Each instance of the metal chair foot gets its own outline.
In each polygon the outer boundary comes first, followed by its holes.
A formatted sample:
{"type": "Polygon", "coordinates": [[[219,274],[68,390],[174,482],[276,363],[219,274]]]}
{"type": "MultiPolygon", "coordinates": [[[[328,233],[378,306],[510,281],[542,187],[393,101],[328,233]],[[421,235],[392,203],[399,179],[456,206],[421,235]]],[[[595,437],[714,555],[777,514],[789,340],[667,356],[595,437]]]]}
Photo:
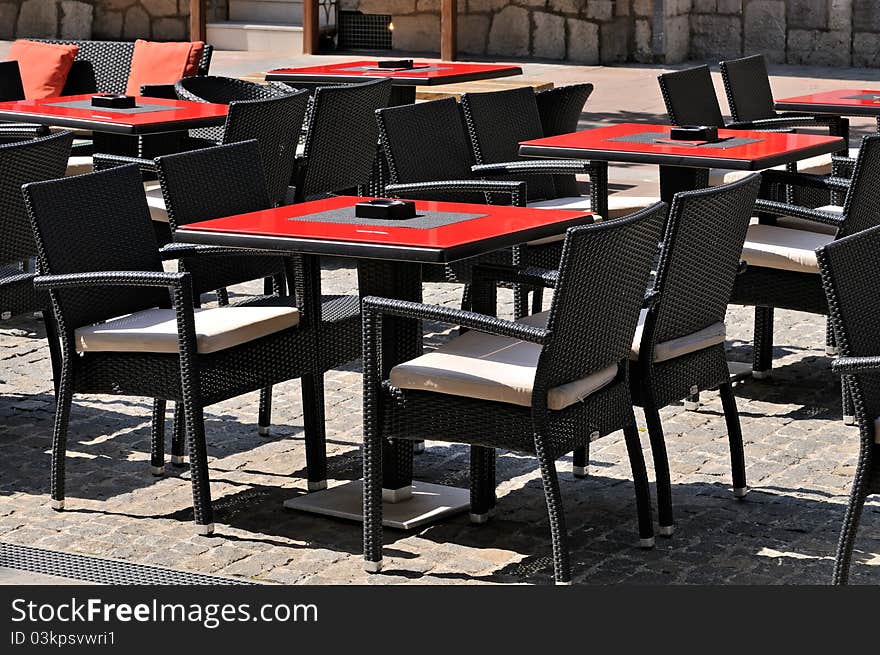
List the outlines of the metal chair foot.
{"type": "Polygon", "coordinates": [[[52,500],[50,504],[51,508],[56,511],[63,511],[65,506],[65,500],[52,500]]]}
{"type": "Polygon", "coordinates": [[[749,487],[742,487],[738,488],[733,488],[734,497],[739,498],[743,498],[747,495],[749,491],[749,487]]]}
{"type": "Polygon", "coordinates": [[[165,468],[164,464],[161,466],[151,466],[150,469],[152,476],[159,477],[164,476],[165,472],[165,468]]]}
{"type": "Polygon", "coordinates": [[[650,549],[654,548],[655,544],[655,540],[654,536],[649,538],[639,538],[639,547],[643,549],[650,549]]]}
{"type": "Polygon", "coordinates": [[[270,436],[270,426],[258,426],[258,432],[259,436],[270,436]]]}
{"type": "Polygon", "coordinates": [[[571,580],[565,581],[558,581],[559,580],[555,581],[555,586],[569,586],[573,585],[571,580]]]}
{"type": "Polygon", "coordinates": [[[197,527],[197,534],[204,536],[212,535],[214,531],[214,523],[203,525],[197,523],[196,529],[197,527]]]}
{"type": "Polygon", "coordinates": [[[670,537],[674,534],[674,530],[675,526],[671,525],[666,526],[660,525],[658,528],[658,534],[665,537],[670,537]]]}
{"type": "Polygon", "coordinates": [[[843,418],[843,423],[846,425],[855,425],[856,421],[855,416],[853,415],[844,415],[843,418]]]}
{"type": "Polygon", "coordinates": [[[699,401],[694,401],[684,400],[684,406],[685,410],[690,411],[696,411],[700,408],[701,404],[699,401]]]}
{"type": "Polygon", "coordinates": [[[490,511],[482,514],[469,513],[470,522],[474,524],[483,524],[488,522],[491,516],[490,511]]]}
{"type": "Polygon", "coordinates": [[[413,454],[420,454],[425,452],[425,445],[424,441],[417,441],[413,443],[413,454]]]}
{"type": "Polygon", "coordinates": [[[770,369],[762,371],[752,370],[752,378],[760,380],[769,378],[771,375],[771,370],[770,369]]]}
{"type": "Polygon", "coordinates": [[[315,481],[308,480],[307,485],[308,491],[311,492],[319,491],[327,489],[327,483],[326,478],[325,480],[315,481]]]}
{"type": "Polygon", "coordinates": [[[179,467],[185,465],[184,456],[178,455],[173,455],[170,457],[170,461],[173,466],[179,467]]]}
{"type": "Polygon", "coordinates": [[[825,350],[826,356],[831,357],[836,357],[839,353],[839,351],[838,347],[834,346],[826,346],[825,350]]]}
{"type": "Polygon", "coordinates": [[[583,479],[588,477],[588,466],[572,466],[572,473],[574,477],[579,479],[583,479]]]}
{"type": "Polygon", "coordinates": [[[377,573],[381,572],[383,564],[383,560],[380,559],[379,561],[372,561],[364,560],[364,570],[369,573],[377,573]]]}

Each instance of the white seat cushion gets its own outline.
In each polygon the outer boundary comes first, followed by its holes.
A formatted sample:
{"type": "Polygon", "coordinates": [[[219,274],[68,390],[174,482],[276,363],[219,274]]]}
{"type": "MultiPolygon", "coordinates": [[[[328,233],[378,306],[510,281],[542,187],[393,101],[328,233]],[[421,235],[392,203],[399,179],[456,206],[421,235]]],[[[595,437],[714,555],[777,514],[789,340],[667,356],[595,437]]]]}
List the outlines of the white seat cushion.
{"type": "MultiPolygon", "coordinates": [[[[81,352],[107,351],[114,352],[178,353],[178,336],[175,310],[155,308],[138,312],[101,323],[77,329],[75,333],[76,349],[81,352]]],[[[195,309],[195,326],[198,352],[205,354],[219,351],[251,341],[297,325],[299,321],[299,312],[297,308],[281,306],[228,306],[204,309],[195,309]]]]}
{"type": "Polygon", "coordinates": [[[876,444],[880,444],[880,416],[874,421],[874,436],[876,444]]]}
{"type": "Polygon", "coordinates": [[[750,265],[797,272],[818,273],[818,267],[815,250],[830,243],[834,237],[830,235],[799,229],[793,229],[770,225],[758,225],[749,226],[741,258],[750,265]]]}
{"type": "MultiPolygon", "coordinates": [[[[397,388],[429,391],[530,407],[538,359],[542,349],[540,345],[510,338],[469,331],[433,351],[394,367],[391,371],[390,383],[397,388]]],[[[547,403],[550,410],[560,410],[580,401],[609,383],[617,376],[618,365],[614,363],[584,378],[549,389],[547,403]]],[[[548,317],[545,312],[520,320],[529,325],[544,326],[548,317]]]]}
{"type": "MultiPolygon", "coordinates": [[[[656,344],[654,350],[654,362],[667,361],[715,345],[724,343],[726,335],[726,327],[724,322],[718,322],[696,332],[664,342],[656,344]]],[[[630,360],[638,360],[641,341],[648,310],[644,308],[640,314],[638,326],[635,333],[630,354],[630,360]]]]}
{"type": "MultiPolygon", "coordinates": [[[[658,202],[659,198],[623,196],[614,194],[609,196],[608,201],[609,205],[608,220],[628,215],[658,202]]],[[[591,211],[591,200],[589,196],[575,196],[530,202],[526,205],[531,208],[538,208],[577,211],[591,211]]],[[[541,245],[563,240],[565,236],[564,233],[528,242],[529,246],[541,245]]],[[[596,220],[601,220],[606,217],[597,216],[596,220]]]]}
{"type": "MultiPolygon", "coordinates": [[[[781,227],[805,230],[835,236],[838,229],[834,226],[791,216],[783,216],[776,219],[776,225],[781,227]]],[[[826,212],[841,215],[843,211],[842,207],[834,205],[827,205],[816,209],[826,212]]]]}
{"type": "Polygon", "coordinates": [[[160,184],[154,183],[144,183],[145,191],[148,205],[150,212],[151,219],[155,221],[168,223],[168,216],[160,184]]]}

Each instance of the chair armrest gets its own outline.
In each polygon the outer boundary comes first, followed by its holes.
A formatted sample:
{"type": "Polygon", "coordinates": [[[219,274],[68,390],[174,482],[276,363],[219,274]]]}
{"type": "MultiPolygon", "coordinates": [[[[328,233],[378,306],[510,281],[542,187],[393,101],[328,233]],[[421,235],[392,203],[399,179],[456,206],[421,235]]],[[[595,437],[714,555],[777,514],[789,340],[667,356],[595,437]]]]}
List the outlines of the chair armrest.
{"type": "Polygon", "coordinates": [[[589,175],[593,173],[596,167],[591,161],[583,160],[524,160],[473,165],[471,168],[472,172],[479,175],[507,175],[520,173],[530,175],[555,175],[584,173],[589,175]]]}
{"type": "Polygon", "coordinates": [[[849,179],[825,175],[818,175],[779,170],[766,170],[761,172],[762,178],[765,183],[812,188],[823,190],[836,191],[847,191],[851,182],[849,179]]]}
{"type": "Polygon", "coordinates": [[[549,339],[550,332],[546,329],[484,315],[479,313],[443,306],[374,297],[365,297],[362,305],[365,318],[387,315],[416,319],[427,320],[464,327],[471,330],[494,335],[514,338],[538,344],[545,344],[549,339]]]}
{"type": "Polygon", "coordinates": [[[177,97],[174,84],[145,84],[140,86],[140,92],[141,96],[148,97],[172,99],[177,99],[177,97]]]}
{"type": "Polygon", "coordinates": [[[650,309],[656,304],[659,299],[661,294],[658,290],[654,289],[647,292],[644,297],[642,307],[644,309],[650,309]]]}
{"type": "Polygon", "coordinates": [[[164,261],[192,257],[215,256],[229,257],[234,256],[265,256],[282,257],[286,256],[295,257],[295,253],[265,249],[245,248],[240,248],[182,243],[170,243],[160,248],[160,256],[164,261]]]}
{"type": "Polygon", "coordinates": [[[535,267],[520,268],[501,264],[482,264],[474,267],[472,271],[475,286],[479,282],[504,282],[524,284],[537,287],[555,288],[558,282],[558,271],[554,270],[535,267]]]}
{"type": "Polygon", "coordinates": [[[38,289],[54,289],[101,286],[130,286],[180,288],[189,277],[189,273],[183,272],[122,271],[104,271],[102,272],[87,272],[52,275],[39,275],[34,280],[34,286],[38,289]]]}
{"type": "Polygon", "coordinates": [[[24,139],[35,138],[49,135],[50,131],[47,126],[25,123],[2,123],[0,126],[0,139],[24,139]]]}
{"type": "Polygon", "coordinates": [[[858,357],[841,357],[832,361],[832,371],[837,374],[844,375],[865,372],[876,372],[880,373],[880,356],[862,356],[858,357]]]}
{"type": "Polygon", "coordinates": [[[756,201],[754,209],[759,213],[769,214],[779,216],[791,216],[837,227],[841,225],[843,219],[841,215],[795,205],[779,202],[760,199],[756,201]]]}
{"type": "Polygon", "coordinates": [[[517,206],[525,206],[526,198],[526,183],[521,181],[459,180],[450,180],[446,181],[437,181],[389,184],[385,188],[385,194],[394,197],[406,197],[411,194],[420,194],[429,193],[433,194],[471,192],[496,193],[509,195],[511,199],[511,204],[517,206]]]}
{"type": "Polygon", "coordinates": [[[93,170],[96,171],[110,169],[116,167],[134,164],[138,166],[142,172],[154,173],[158,171],[154,160],[150,159],[103,153],[95,153],[93,156],[93,170]]]}

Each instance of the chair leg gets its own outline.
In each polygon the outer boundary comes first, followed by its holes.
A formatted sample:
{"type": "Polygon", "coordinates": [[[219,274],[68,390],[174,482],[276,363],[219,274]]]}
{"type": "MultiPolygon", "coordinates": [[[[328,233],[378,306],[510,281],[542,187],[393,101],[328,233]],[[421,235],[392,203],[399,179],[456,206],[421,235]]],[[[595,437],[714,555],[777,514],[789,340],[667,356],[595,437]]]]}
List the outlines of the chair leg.
{"type": "Polygon", "coordinates": [[[165,424],[166,400],[156,398],[153,403],[151,426],[151,473],[155,476],[160,476],[164,475],[165,471],[164,450],[165,446],[165,424]]]}
{"type": "Polygon", "coordinates": [[[70,370],[68,365],[64,365],[61,372],[56,404],[56,412],[53,439],[51,470],[51,508],[58,511],[64,510],[65,490],[65,469],[66,445],[72,401],[72,383],[70,370]]]}
{"type": "Polygon", "coordinates": [[[310,492],[326,489],[327,485],[326,436],[325,435],[324,392],[323,375],[303,375],[301,381],[303,402],[308,488],[310,492]]]}
{"type": "Polygon", "coordinates": [[[225,287],[220,289],[216,290],[218,301],[219,306],[224,306],[229,305],[228,291],[225,287]]]}
{"type": "Polygon", "coordinates": [[[60,339],[53,313],[51,309],[42,310],[42,315],[45,327],[51,362],[54,391],[57,397],[59,388],[62,365],[62,356],[60,344],[60,339]]]}
{"type": "Polygon", "coordinates": [[[520,284],[514,285],[514,319],[518,320],[519,319],[528,316],[529,303],[528,296],[529,288],[520,284]]]}
{"type": "Polygon", "coordinates": [[[262,436],[268,436],[270,433],[272,405],[272,386],[265,387],[260,390],[258,422],[258,433],[262,436]]]}
{"type": "Polygon", "coordinates": [[[554,578],[557,585],[571,585],[571,577],[568,544],[568,539],[561,496],[555,462],[547,454],[542,440],[539,435],[536,439],[536,450],[539,461],[550,525],[553,555],[554,571],[554,578]]]}
{"type": "Polygon", "coordinates": [[[203,410],[201,406],[196,406],[192,400],[185,400],[183,404],[186,417],[187,435],[189,448],[190,472],[192,487],[194,516],[198,533],[202,535],[210,535],[214,532],[213,516],[207,458],[203,410]]]}
{"type": "Polygon", "coordinates": [[[757,306],[755,310],[753,357],[753,365],[752,376],[757,379],[765,379],[771,375],[773,342],[773,321],[774,311],[772,307],[757,306]]]}
{"type": "Polygon", "coordinates": [[[377,415],[379,399],[370,398],[370,393],[365,385],[364,416],[364,437],[362,458],[363,468],[363,516],[364,568],[367,572],[376,573],[381,571],[383,563],[382,545],[383,539],[382,471],[383,467],[381,425],[377,415]]]}
{"type": "Polygon", "coordinates": [[[719,386],[728,434],[730,451],[733,488],[735,498],[744,498],[748,492],[746,480],[745,463],[741,425],[732,385],[728,382],[719,386]]]}
{"type": "Polygon", "coordinates": [[[176,467],[181,467],[185,464],[184,457],[186,446],[186,425],[182,403],[176,401],[174,411],[172,441],[172,445],[171,464],[176,467]]]}
{"type": "Polygon", "coordinates": [[[684,402],[684,408],[688,411],[697,411],[700,406],[700,395],[698,391],[697,393],[689,394],[686,398],[684,402]]]}
{"type": "Polygon", "coordinates": [[[463,291],[461,305],[461,309],[467,311],[471,310],[473,301],[472,293],[473,291],[471,284],[465,284],[463,291]]]}
{"type": "Polygon", "coordinates": [[[846,510],[837,548],[832,584],[837,585],[846,585],[848,580],[849,572],[854,544],[865,501],[872,483],[872,466],[870,450],[867,450],[863,447],[855,478],[846,510]]]}
{"type": "Polygon", "coordinates": [[[532,299],[532,314],[537,314],[543,312],[543,289],[539,287],[533,290],[532,299]]]}
{"type": "Polygon", "coordinates": [[[830,318],[826,318],[826,340],[825,351],[827,356],[832,357],[836,357],[838,354],[838,349],[833,330],[833,326],[830,318]]]}
{"type": "Polygon", "coordinates": [[[478,446],[471,446],[470,451],[470,521],[478,525],[488,521],[496,504],[495,453],[495,449],[478,446]]]}
{"type": "Polygon", "coordinates": [[[635,489],[639,534],[639,545],[643,548],[654,548],[654,538],[650,491],[644,457],[637,427],[634,419],[631,424],[627,426],[623,430],[632,472],[635,489]]]}
{"type": "Polygon", "coordinates": [[[671,536],[674,531],[674,520],[670,472],[663,428],[658,409],[650,403],[646,402],[643,409],[646,419],[655,471],[656,479],[659,526],[659,534],[663,536],[671,536]]]}
{"type": "Polygon", "coordinates": [[[855,411],[852,396],[849,388],[844,377],[841,382],[843,423],[846,425],[855,425],[855,411]]]}
{"type": "Polygon", "coordinates": [[[585,446],[574,450],[573,455],[573,461],[572,472],[574,477],[581,479],[588,477],[588,472],[589,452],[590,446],[588,442],[585,446]]]}

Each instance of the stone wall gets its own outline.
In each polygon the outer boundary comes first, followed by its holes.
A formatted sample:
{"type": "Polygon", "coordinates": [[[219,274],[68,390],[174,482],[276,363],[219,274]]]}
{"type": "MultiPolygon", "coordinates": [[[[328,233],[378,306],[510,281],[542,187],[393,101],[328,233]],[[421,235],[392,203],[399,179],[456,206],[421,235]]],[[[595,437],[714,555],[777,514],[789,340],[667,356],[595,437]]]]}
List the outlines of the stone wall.
{"type": "MultiPolygon", "coordinates": [[[[459,0],[459,50],[464,54],[509,57],[529,57],[594,64],[626,61],[676,63],[691,59],[711,61],[761,52],[772,62],[840,66],[880,66],[880,0],[459,0]]],[[[439,51],[440,0],[340,0],[340,8],[392,15],[394,24],[393,43],[396,50],[420,52],[439,51]]]]}
{"type": "MultiPolygon", "coordinates": [[[[76,39],[127,39],[142,38],[160,40],[180,40],[188,37],[189,0],[0,0],[0,39],[7,39],[27,37],[56,37],[76,39]]],[[[227,0],[208,0],[208,20],[225,20],[227,13],[227,0]]]]}

